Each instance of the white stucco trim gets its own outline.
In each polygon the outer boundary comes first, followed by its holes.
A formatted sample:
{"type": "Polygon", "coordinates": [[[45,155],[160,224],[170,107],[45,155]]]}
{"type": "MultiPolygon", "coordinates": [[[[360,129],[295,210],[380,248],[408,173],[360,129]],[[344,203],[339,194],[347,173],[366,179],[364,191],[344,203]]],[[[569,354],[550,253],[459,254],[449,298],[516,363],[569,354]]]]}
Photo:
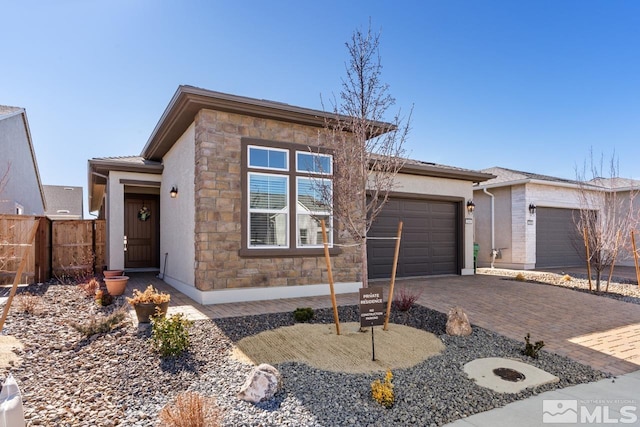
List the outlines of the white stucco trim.
{"type": "MultiPolygon", "coordinates": [[[[224,289],[209,291],[201,291],[190,285],[186,284],[166,275],[163,280],[180,292],[202,305],[208,305],[241,302],[271,300],[304,297],[329,295],[329,284],[272,287],[231,289],[224,289]]],[[[363,284],[360,282],[343,282],[334,284],[335,294],[356,293],[363,284]]]]}

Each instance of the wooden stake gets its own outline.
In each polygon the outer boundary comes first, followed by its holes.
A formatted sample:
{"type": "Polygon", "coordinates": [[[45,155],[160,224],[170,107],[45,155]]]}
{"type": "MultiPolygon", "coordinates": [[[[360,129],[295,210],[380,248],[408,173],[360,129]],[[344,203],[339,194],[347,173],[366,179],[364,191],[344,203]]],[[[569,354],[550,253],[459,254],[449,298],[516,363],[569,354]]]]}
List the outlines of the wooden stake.
{"type": "Polygon", "coordinates": [[[328,245],[328,239],[326,230],[325,221],[321,219],[321,224],[323,237],[324,251],[328,274],[328,278],[330,287],[330,291],[332,303],[333,308],[334,320],[336,327],[336,331],[337,335],[340,335],[340,328],[338,312],[337,307],[337,303],[334,288],[334,283],[332,273],[329,250],[328,245]]]}
{"type": "Polygon", "coordinates": [[[586,251],[587,269],[588,280],[589,286],[589,290],[592,291],[591,269],[590,258],[589,244],[588,243],[587,229],[585,226],[584,231],[584,239],[586,251]]]}
{"type": "Polygon", "coordinates": [[[634,257],[635,266],[636,272],[636,276],[638,284],[638,288],[640,288],[640,270],[638,262],[638,252],[636,246],[634,234],[634,230],[632,230],[631,233],[632,244],[634,257]]]}
{"type": "Polygon", "coordinates": [[[394,256],[394,260],[392,268],[392,273],[390,285],[389,294],[386,313],[383,330],[387,330],[391,307],[394,290],[395,281],[397,266],[397,260],[398,262],[400,244],[403,225],[403,223],[401,220],[398,225],[398,229],[397,233],[395,251],[394,256]]]}
{"type": "Polygon", "coordinates": [[[608,292],[609,285],[612,279],[615,263],[615,261],[617,257],[618,250],[620,237],[620,230],[618,230],[616,234],[616,242],[615,247],[616,249],[613,255],[612,264],[611,262],[610,270],[607,283],[606,285],[605,292],[608,292]]]}
{"type": "Polygon", "coordinates": [[[13,299],[16,293],[18,284],[20,280],[23,271],[26,265],[27,257],[29,249],[30,250],[36,235],[39,225],[39,221],[35,220],[31,230],[28,236],[27,243],[29,245],[24,247],[21,260],[17,271],[14,280],[13,285],[3,311],[2,317],[0,320],[0,333],[2,330],[5,322],[13,299]]]}

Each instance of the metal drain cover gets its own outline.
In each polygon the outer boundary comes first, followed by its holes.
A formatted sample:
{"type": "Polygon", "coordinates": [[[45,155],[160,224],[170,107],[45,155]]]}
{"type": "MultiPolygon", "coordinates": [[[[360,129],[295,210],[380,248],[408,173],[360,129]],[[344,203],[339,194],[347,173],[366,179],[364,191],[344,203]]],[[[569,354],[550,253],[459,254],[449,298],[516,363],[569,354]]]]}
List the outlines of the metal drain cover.
{"type": "Polygon", "coordinates": [[[525,375],[513,369],[507,368],[497,368],[493,369],[493,373],[502,379],[506,381],[515,382],[519,382],[525,380],[525,375]]]}

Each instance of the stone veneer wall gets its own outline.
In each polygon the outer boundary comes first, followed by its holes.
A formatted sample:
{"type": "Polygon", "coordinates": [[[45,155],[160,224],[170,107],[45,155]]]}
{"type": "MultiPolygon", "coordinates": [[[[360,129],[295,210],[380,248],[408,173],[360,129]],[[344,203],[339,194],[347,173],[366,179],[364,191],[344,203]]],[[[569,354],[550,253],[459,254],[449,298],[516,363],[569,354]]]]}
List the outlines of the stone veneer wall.
{"type": "MultiPolygon", "coordinates": [[[[204,291],[218,289],[253,287],[288,286],[328,283],[325,260],[321,249],[318,256],[266,258],[262,257],[239,257],[242,235],[241,225],[242,205],[241,172],[241,138],[246,137],[316,146],[319,140],[319,128],[210,110],[200,110],[195,119],[195,202],[196,206],[195,231],[195,284],[197,289],[204,291]]],[[[332,270],[335,282],[349,282],[360,281],[359,247],[344,247],[341,254],[332,256],[332,270]]]]}

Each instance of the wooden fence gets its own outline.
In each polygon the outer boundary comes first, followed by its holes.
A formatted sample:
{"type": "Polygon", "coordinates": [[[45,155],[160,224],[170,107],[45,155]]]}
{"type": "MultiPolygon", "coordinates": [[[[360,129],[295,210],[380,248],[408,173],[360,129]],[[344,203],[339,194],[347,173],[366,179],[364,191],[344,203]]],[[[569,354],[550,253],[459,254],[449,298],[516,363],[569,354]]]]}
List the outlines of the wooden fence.
{"type": "Polygon", "coordinates": [[[106,263],[106,225],[104,220],[80,220],[52,221],[44,217],[40,217],[17,215],[0,215],[0,285],[12,282],[22,255],[15,250],[26,240],[29,229],[34,220],[40,221],[35,243],[28,253],[27,265],[19,282],[24,283],[45,282],[53,275],[59,276],[75,276],[94,273],[101,270],[106,263]]]}

